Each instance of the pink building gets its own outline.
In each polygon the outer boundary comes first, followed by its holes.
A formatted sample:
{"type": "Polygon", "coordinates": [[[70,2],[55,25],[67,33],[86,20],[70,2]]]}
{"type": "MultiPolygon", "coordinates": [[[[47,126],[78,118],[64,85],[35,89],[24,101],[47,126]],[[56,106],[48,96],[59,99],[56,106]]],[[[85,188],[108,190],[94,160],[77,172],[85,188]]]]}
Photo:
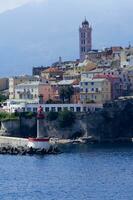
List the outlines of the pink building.
{"type": "Polygon", "coordinates": [[[49,100],[57,101],[59,99],[58,96],[58,91],[56,83],[55,85],[53,85],[49,83],[48,83],[44,85],[40,85],[39,89],[39,93],[43,96],[43,101],[46,102],[49,100]]]}
{"type": "Polygon", "coordinates": [[[71,103],[79,103],[80,101],[80,91],[79,82],[74,80],[73,80],[71,84],[66,84],[67,81],[65,81],[60,85],[57,84],[59,83],[47,83],[43,85],[40,85],[39,88],[39,94],[43,96],[43,102],[45,102],[45,103],[49,100],[51,100],[55,102],[59,102],[60,101],[59,92],[60,87],[64,87],[69,85],[73,86],[74,90],[74,93],[71,99],[71,103]]]}

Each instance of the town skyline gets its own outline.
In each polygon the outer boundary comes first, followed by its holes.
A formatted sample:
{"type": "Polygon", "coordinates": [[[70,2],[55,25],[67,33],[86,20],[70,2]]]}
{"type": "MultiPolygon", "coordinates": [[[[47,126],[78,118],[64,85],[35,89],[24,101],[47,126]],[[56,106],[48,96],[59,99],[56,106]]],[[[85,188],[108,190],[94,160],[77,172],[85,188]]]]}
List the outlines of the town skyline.
{"type": "Polygon", "coordinates": [[[5,7],[0,15],[1,36],[0,39],[0,52],[1,56],[0,63],[0,72],[1,76],[30,73],[33,66],[38,66],[42,65],[47,66],[58,60],[58,57],[61,56],[63,60],[74,60],[79,58],[79,46],[78,29],[84,19],[84,15],[93,27],[92,42],[92,49],[101,49],[105,47],[116,46],[128,46],[129,42],[132,44],[132,32],[133,30],[128,28],[131,23],[131,16],[130,7],[128,4],[132,2],[128,0],[127,7],[123,1],[119,7],[117,2],[115,8],[113,5],[114,0],[110,0],[106,4],[104,0],[99,3],[83,0],[84,1],[79,0],[70,4],[70,1],[63,0],[65,1],[61,2],[58,0],[56,2],[56,9],[52,4],[52,0],[42,1],[30,1],[24,1],[18,5],[15,4],[12,6],[5,7]],[[80,6],[81,12],[79,13],[73,13],[73,9],[78,10],[80,6]],[[69,14],[63,12],[65,6],[68,11],[69,9],[69,14]],[[99,6],[99,10],[95,8],[99,6]],[[124,14],[128,11],[128,15],[124,14]],[[67,23],[69,19],[71,23],[67,23]],[[54,8],[55,12],[53,13],[54,8]]]}

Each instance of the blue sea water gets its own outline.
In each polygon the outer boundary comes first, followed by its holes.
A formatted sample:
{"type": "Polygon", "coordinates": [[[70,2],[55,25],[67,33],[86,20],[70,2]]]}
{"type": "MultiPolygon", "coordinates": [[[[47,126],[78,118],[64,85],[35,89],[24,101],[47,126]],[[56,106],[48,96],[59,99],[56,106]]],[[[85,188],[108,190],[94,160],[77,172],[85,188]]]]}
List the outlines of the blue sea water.
{"type": "Polygon", "coordinates": [[[104,146],[76,145],[68,146],[64,149],[64,153],[58,155],[38,156],[16,156],[0,155],[0,200],[133,200],[133,147],[128,145],[124,146],[118,146],[108,145],[104,146]]]}

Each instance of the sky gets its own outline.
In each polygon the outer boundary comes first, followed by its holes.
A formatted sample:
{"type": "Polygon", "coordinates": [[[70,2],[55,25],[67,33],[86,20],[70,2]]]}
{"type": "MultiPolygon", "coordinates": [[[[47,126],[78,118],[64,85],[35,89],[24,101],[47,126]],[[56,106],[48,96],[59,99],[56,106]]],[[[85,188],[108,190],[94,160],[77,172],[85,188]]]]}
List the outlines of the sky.
{"type": "Polygon", "coordinates": [[[61,55],[63,60],[73,60],[79,58],[79,44],[78,31],[79,27],[86,16],[87,19],[92,26],[93,30],[93,48],[101,49],[105,47],[116,46],[114,45],[126,46],[130,43],[133,44],[133,29],[132,25],[133,13],[133,0],[66,0],[0,0],[0,76],[8,76],[22,74],[31,74],[33,66],[46,66],[58,60],[61,55]]]}

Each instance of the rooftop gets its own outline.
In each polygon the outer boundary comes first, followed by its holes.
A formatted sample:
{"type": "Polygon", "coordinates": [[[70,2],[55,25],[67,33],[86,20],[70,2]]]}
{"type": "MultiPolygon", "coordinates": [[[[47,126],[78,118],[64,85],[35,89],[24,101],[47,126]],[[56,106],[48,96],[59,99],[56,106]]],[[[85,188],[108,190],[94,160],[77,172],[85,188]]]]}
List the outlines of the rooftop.
{"type": "Polygon", "coordinates": [[[62,72],[62,71],[55,67],[51,67],[43,71],[45,73],[57,73],[62,72]]]}
{"type": "Polygon", "coordinates": [[[108,79],[105,78],[99,78],[93,79],[95,78],[92,79],[88,78],[84,78],[84,80],[83,78],[81,82],[102,82],[108,79]]]}
{"type": "Polygon", "coordinates": [[[46,84],[46,82],[36,81],[29,81],[16,85],[16,88],[22,86],[35,86],[42,85],[46,84]]]}
{"type": "Polygon", "coordinates": [[[59,82],[58,81],[58,85],[71,85],[76,81],[74,80],[63,80],[59,82]]]}

